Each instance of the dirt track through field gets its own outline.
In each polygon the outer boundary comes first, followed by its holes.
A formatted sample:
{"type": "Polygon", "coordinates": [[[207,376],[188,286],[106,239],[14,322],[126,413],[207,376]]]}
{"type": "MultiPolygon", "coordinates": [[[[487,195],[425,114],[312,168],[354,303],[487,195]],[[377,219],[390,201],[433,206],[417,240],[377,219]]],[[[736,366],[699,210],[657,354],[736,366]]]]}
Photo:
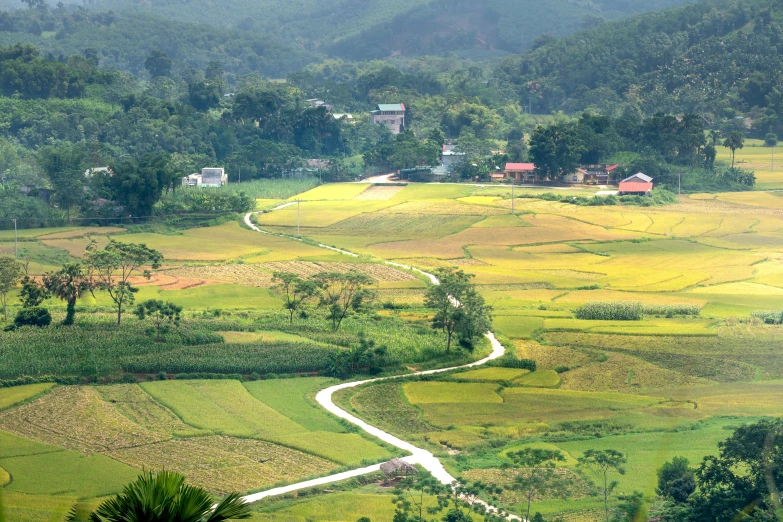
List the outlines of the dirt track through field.
{"type": "MultiPolygon", "coordinates": [[[[398,376],[378,378],[339,384],[320,391],[316,396],[316,401],[329,412],[359,427],[366,432],[387,443],[411,453],[412,454],[402,459],[409,463],[420,465],[445,485],[455,484],[456,478],[450,475],[441,462],[431,453],[380,429],[350,414],[333,403],[332,397],[335,392],[369,383],[420,375],[430,375],[450,371],[456,369],[480,366],[505,354],[505,349],[491,331],[485,334],[491,343],[492,351],[488,357],[466,365],[419,372],[398,376]]],[[[256,493],[243,497],[247,503],[256,502],[268,497],[284,494],[316,486],[329,484],[350,478],[380,471],[380,464],[371,466],[256,493]]],[[[434,284],[439,284],[437,276],[403,264],[386,261],[388,265],[418,272],[424,275],[434,284]]],[[[465,498],[473,504],[483,505],[487,512],[502,513],[498,509],[478,499],[465,498]]],[[[245,224],[253,230],[262,233],[269,233],[252,224],[251,213],[247,213],[244,219],[245,224]]],[[[318,245],[355,257],[359,256],[354,253],[322,245],[318,245]]],[[[509,520],[524,520],[516,515],[509,514],[505,517],[509,520]]]]}

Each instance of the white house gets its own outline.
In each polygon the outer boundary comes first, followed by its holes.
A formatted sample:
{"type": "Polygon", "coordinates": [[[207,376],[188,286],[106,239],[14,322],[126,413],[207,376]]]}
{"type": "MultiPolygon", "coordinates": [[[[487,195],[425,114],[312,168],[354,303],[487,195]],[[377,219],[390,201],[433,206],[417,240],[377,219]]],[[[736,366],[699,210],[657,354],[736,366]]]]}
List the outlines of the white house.
{"type": "Polygon", "coordinates": [[[228,179],[224,169],[222,168],[203,168],[200,174],[196,173],[191,174],[182,178],[182,185],[201,188],[202,187],[211,187],[218,188],[228,184],[228,179]]]}

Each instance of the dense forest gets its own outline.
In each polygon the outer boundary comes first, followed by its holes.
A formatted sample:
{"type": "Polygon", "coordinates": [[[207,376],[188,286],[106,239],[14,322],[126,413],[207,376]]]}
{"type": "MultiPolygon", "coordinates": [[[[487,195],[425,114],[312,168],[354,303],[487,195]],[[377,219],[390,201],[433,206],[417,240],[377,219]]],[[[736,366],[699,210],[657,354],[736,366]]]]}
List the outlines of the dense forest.
{"type": "MultiPolygon", "coordinates": [[[[225,0],[219,3],[212,0],[157,0],[153,2],[133,0],[90,0],[83,2],[73,2],[94,11],[134,12],[194,24],[204,24],[225,29],[237,29],[266,36],[302,50],[320,52],[347,59],[366,59],[392,56],[396,54],[415,55],[461,51],[481,51],[483,56],[494,51],[519,52],[528,49],[536,37],[546,33],[563,36],[607,20],[621,18],[635,13],[664,8],[685,3],[690,0],[554,0],[544,3],[533,0],[340,0],[225,0]]],[[[14,0],[4,0],[0,5],[6,8],[21,7],[21,3],[14,0]]]]}
{"type": "Polygon", "coordinates": [[[541,38],[530,53],[507,58],[494,74],[499,83],[511,86],[522,100],[531,100],[534,112],[564,111],[570,113],[591,109],[611,114],[631,113],[650,114],[660,111],[699,113],[711,122],[731,121],[737,128],[748,128],[754,136],[762,137],[768,132],[780,132],[783,121],[783,88],[779,47],[783,39],[783,14],[775,0],[709,0],[693,5],[642,15],[632,19],[609,23],[562,40],[541,38]]]}
{"type": "Polygon", "coordinates": [[[255,32],[223,29],[204,25],[167,20],[140,13],[92,12],[82,9],[67,9],[63,7],[51,9],[31,9],[0,12],[0,45],[11,45],[17,43],[30,43],[41,49],[44,53],[67,57],[91,49],[102,68],[123,70],[138,76],[145,76],[144,60],[152,50],[161,50],[174,61],[175,68],[186,72],[188,68],[203,69],[212,60],[220,61],[229,75],[228,80],[232,83],[240,75],[257,73],[274,78],[282,77],[299,69],[314,58],[311,53],[282,45],[267,37],[255,32]]]}

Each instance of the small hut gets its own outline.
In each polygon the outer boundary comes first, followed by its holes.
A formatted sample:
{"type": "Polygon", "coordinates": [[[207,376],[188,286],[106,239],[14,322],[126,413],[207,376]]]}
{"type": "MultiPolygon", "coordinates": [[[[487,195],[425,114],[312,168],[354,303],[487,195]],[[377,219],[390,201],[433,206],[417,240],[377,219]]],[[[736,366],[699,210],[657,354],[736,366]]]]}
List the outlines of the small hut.
{"type": "Polygon", "coordinates": [[[380,468],[387,478],[397,477],[401,475],[406,476],[410,473],[412,474],[419,473],[416,467],[398,458],[394,458],[380,465],[380,468]]]}

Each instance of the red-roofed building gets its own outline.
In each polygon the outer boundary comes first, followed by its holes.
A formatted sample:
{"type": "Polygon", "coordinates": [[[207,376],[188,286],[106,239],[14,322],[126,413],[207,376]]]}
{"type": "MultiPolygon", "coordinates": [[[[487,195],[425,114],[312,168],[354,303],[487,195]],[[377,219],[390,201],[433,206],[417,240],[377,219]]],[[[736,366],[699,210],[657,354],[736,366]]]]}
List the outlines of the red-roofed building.
{"type": "Polygon", "coordinates": [[[540,180],[533,163],[507,163],[505,166],[505,172],[506,176],[515,180],[524,182],[533,183],[540,180]]]}
{"type": "Polygon", "coordinates": [[[619,182],[619,194],[622,195],[627,194],[650,195],[653,188],[653,178],[640,172],[619,182]]]}

